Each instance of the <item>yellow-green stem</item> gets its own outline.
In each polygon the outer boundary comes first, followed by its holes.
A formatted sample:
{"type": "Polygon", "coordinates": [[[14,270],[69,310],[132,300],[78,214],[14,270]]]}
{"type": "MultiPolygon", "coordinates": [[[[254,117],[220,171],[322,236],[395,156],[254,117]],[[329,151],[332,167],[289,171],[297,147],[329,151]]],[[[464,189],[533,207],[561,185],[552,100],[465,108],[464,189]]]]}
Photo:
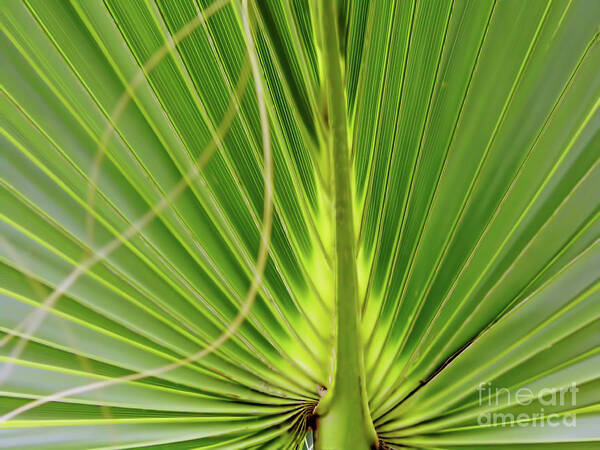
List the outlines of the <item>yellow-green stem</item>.
{"type": "Polygon", "coordinates": [[[338,27],[337,1],[322,0],[319,6],[324,70],[328,109],[335,203],[336,309],[337,317],[334,381],[317,409],[318,418],[315,443],[317,449],[338,450],[346,449],[361,450],[375,447],[377,439],[369,412],[367,399],[362,341],[360,336],[355,241],[353,226],[353,206],[351,184],[351,167],[348,140],[347,109],[342,74],[338,27]]]}

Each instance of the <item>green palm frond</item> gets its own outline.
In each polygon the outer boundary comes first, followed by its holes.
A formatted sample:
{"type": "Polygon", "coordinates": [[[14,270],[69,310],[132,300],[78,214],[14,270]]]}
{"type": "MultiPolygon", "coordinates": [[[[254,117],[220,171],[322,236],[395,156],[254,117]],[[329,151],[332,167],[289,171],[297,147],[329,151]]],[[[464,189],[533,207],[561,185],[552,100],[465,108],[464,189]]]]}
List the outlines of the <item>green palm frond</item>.
{"type": "Polygon", "coordinates": [[[381,448],[596,448],[600,441],[600,196],[600,2],[593,0],[3,0],[0,11],[0,448],[78,449],[91,448],[381,448]]]}

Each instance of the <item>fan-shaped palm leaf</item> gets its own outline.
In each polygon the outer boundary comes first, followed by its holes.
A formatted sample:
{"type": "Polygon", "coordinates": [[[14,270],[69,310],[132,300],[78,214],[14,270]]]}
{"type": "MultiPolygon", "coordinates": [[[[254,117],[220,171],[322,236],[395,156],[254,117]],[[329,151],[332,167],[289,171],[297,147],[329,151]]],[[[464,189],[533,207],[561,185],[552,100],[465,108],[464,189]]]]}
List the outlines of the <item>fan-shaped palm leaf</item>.
{"type": "Polygon", "coordinates": [[[600,174],[600,2],[589,0],[288,0],[4,0],[0,5],[1,44],[0,160],[0,448],[336,448],[596,448],[600,439],[600,251],[598,247],[600,174]]]}

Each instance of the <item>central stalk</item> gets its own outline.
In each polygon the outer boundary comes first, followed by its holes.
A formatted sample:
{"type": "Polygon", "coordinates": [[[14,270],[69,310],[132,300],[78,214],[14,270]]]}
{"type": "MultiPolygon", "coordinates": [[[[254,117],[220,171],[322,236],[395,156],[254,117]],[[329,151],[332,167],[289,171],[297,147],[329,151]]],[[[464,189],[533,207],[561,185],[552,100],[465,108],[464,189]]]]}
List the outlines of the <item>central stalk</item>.
{"type": "Polygon", "coordinates": [[[320,5],[320,21],[330,134],[335,204],[335,254],[336,286],[335,293],[337,317],[335,363],[333,382],[317,409],[318,425],[315,437],[316,448],[325,450],[368,449],[376,447],[377,439],[368,408],[362,342],[360,334],[358,290],[351,182],[351,166],[349,149],[346,101],[342,76],[337,7],[338,2],[331,0],[321,0],[320,5]]]}

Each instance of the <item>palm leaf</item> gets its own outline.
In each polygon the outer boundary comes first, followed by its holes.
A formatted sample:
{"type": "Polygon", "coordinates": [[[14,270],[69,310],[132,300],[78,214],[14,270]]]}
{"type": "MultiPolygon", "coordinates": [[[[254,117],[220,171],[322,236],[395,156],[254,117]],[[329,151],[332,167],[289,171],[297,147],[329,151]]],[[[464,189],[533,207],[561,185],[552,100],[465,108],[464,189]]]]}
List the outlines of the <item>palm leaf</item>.
{"type": "Polygon", "coordinates": [[[600,93],[600,3],[587,0],[317,1],[5,0],[0,6],[2,72],[0,76],[0,448],[366,448],[372,444],[382,448],[596,448],[600,439],[600,293],[599,289],[600,93]]]}

